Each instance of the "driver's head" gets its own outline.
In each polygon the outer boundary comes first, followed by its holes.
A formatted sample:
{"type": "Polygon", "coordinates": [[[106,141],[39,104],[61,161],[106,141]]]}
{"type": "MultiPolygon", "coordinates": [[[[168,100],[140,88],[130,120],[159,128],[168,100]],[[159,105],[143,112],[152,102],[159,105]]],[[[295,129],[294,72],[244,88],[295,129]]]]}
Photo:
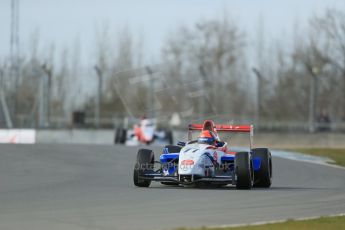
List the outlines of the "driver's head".
{"type": "Polygon", "coordinates": [[[216,136],[212,131],[208,130],[205,130],[201,132],[198,138],[198,143],[206,144],[210,144],[210,145],[214,144],[216,140],[216,136]]]}

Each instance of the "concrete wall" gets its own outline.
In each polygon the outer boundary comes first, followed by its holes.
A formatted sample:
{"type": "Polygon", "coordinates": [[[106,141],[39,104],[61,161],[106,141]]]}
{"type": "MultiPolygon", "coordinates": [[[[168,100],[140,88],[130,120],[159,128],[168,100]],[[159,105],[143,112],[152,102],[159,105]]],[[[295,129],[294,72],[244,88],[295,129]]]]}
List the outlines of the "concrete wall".
{"type": "MultiPolygon", "coordinates": [[[[284,148],[312,147],[327,148],[345,148],[345,133],[319,133],[315,134],[295,133],[254,133],[254,147],[266,147],[279,149],[284,148]]],[[[37,130],[36,139],[36,143],[44,143],[81,144],[85,143],[88,144],[107,144],[112,145],[114,142],[114,130],[75,130],[37,130]]],[[[248,146],[249,141],[248,139],[248,135],[242,134],[230,134],[230,138],[223,137],[225,141],[229,141],[230,145],[243,146],[248,146]]],[[[177,131],[174,134],[175,142],[179,140],[186,140],[187,136],[187,132],[177,131]]]]}
{"type": "Polygon", "coordinates": [[[114,144],[114,130],[86,130],[70,129],[65,130],[37,130],[36,137],[36,143],[51,143],[72,144],[114,144]]]}

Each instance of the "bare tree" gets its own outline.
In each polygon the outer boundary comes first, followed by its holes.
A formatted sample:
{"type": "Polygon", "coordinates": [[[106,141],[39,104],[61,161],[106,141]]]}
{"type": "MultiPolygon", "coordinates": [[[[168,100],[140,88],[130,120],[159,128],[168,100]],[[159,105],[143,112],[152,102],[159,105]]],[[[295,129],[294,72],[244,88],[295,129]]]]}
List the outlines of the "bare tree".
{"type": "Polygon", "coordinates": [[[317,45],[318,49],[321,54],[327,61],[330,67],[326,69],[326,76],[323,77],[328,79],[323,81],[324,89],[329,89],[321,92],[324,95],[321,102],[325,108],[327,102],[333,108],[328,108],[338,117],[345,115],[345,39],[345,12],[337,9],[327,9],[323,15],[314,17],[311,22],[311,25],[317,45]],[[329,101],[325,100],[327,98],[331,99],[329,101]]]}
{"type": "Polygon", "coordinates": [[[245,36],[241,30],[224,16],[221,20],[202,20],[196,24],[193,28],[183,27],[176,31],[178,35],[169,39],[163,50],[163,54],[165,58],[165,62],[168,66],[168,73],[172,80],[177,82],[180,88],[180,92],[178,101],[184,101],[189,98],[191,106],[195,106],[196,110],[202,115],[214,116],[218,114],[229,113],[234,114],[238,112],[241,113],[241,110],[246,107],[246,98],[241,92],[241,81],[246,83],[243,65],[244,54],[245,36]],[[199,84],[189,85],[188,82],[199,82],[199,84]],[[186,89],[180,86],[186,85],[186,89]]]}

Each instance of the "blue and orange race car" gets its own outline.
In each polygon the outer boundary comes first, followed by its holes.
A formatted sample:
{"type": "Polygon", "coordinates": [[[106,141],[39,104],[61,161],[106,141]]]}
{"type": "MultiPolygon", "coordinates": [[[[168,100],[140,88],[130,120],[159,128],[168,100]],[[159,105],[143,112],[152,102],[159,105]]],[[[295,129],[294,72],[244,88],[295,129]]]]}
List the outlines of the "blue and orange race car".
{"type": "Polygon", "coordinates": [[[180,142],[176,145],[167,145],[163,150],[158,161],[155,161],[153,150],[145,149],[139,149],[137,156],[137,161],[135,165],[133,178],[135,186],[142,187],[149,187],[152,181],[157,181],[167,185],[178,185],[219,186],[234,185],[239,189],[250,189],[253,187],[260,187],[267,188],[271,186],[272,180],[272,158],[269,149],[265,148],[252,148],[253,130],[253,125],[215,125],[213,121],[209,120],[205,120],[203,124],[191,124],[188,128],[188,142],[180,142]],[[250,142],[248,151],[230,151],[227,143],[219,140],[218,132],[241,132],[248,133],[250,142]],[[197,139],[193,139],[192,135],[192,131],[200,131],[200,135],[197,139]],[[158,163],[159,167],[156,167],[158,163]]]}

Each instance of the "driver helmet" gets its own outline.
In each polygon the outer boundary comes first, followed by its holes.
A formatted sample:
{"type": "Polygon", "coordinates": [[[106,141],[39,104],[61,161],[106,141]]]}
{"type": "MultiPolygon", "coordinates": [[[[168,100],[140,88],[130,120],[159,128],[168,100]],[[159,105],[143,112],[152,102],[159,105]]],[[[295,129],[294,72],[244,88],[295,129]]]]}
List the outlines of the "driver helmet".
{"type": "Polygon", "coordinates": [[[198,138],[198,143],[207,144],[211,145],[214,144],[217,138],[215,134],[211,131],[207,130],[205,130],[201,132],[198,138]]]}

